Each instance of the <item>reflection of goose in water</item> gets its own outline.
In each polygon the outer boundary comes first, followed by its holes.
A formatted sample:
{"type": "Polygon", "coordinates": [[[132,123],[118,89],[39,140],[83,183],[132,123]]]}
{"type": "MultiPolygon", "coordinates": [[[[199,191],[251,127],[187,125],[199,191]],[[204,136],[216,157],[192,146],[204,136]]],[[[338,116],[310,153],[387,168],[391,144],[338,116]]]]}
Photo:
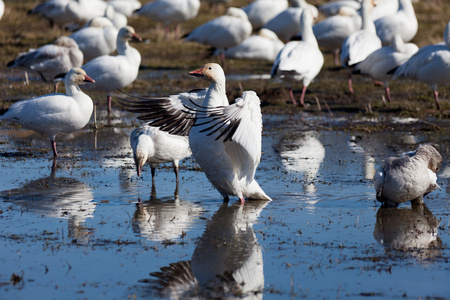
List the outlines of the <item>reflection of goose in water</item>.
{"type": "Polygon", "coordinates": [[[428,209],[425,205],[413,205],[411,209],[403,209],[382,207],[378,209],[376,222],[374,232],[374,238],[386,248],[399,251],[410,251],[411,254],[419,258],[432,258],[440,254],[439,248],[441,241],[437,236],[437,229],[439,225],[439,221],[428,209]]]}
{"type": "Polygon", "coordinates": [[[280,153],[280,155],[283,159],[283,164],[287,171],[299,172],[303,174],[304,190],[307,192],[313,192],[316,190],[314,184],[315,181],[325,156],[325,149],[323,145],[317,137],[317,132],[311,131],[310,132],[306,132],[299,138],[290,144],[286,144],[282,146],[283,148],[280,153]]]}
{"type": "Polygon", "coordinates": [[[446,184],[444,183],[446,193],[449,194],[450,194],[450,165],[446,165],[448,166],[443,167],[441,171],[442,172],[439,172],[438,178],[442,180],[446,181],[446,184]]]}
{"type": "Polygon", "coordinates": [[[68,219],[68,236],[79,241],[87,241],[90,230],[82,225],[87,218],[92,218],[97,204],[93,201],[94,197],[91,188],[84,183],[75,179],[67,177],[57,177],[53,167],[50,176],[27,182],[22,187],[0,192],[0,197],[5,199],[10,202],[38,215],[42,215],[47,217],[63,219],[68,219]]]}
{"type": "Polygon", "coordinates": [[[136,210],[134,214],[132,223],[133,231],[150,240],[157,241],[161,241],[179,238],[186,231],[190,228],[192,224],[202,212],[202,208],[198,205],[191,202],[179,199],[178,190],[178,183],[173,197],[157,198],[156,193],[155,186],[152,184],[152,193],[149,201],[136,203],[136,210]]]}
{"type": "Polygon", "coordinates": [[[180,261],[169,266],[161,268],[161,272],[155,272],[150,274],[158,278],[153,288],[160,290],[162,296],[177,299],[188,298],[247,299],[262,299],[262,291],[264,287],[264,279],[262,249],[258,243],[254,232],[253,225],[257,220],[262,209],[266,206],[268,201],[247,201],[245,206],[223,204],[209,222],[194,251],[191,261],[180,261]]]}

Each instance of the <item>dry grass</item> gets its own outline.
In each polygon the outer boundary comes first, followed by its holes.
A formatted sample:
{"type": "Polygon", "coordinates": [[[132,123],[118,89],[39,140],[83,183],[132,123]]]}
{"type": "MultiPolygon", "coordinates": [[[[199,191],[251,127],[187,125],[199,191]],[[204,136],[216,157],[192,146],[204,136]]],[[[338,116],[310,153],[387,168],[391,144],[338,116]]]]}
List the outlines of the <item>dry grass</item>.
{"type": "MultiPolygon", "coordinates": [[[[325,65],[317,78],[308,89],[305,101],[310,104],[309,111],[317,111],[315,96],[320,100],[322,111],[326,111],[324,104],[327,103],[333,111],[366,112],[370,102],[373,112],[420,116],[437,115],[446,117],[449,113],[450,87],[439,87],[443,111],[436,111],[430,88],[423,84],[409,81],[391,82],[391,91],[394,102],[385,106],[381,100],[383,88],[374,86],[370,80],[360,77],[355,78],[355,94],[347,94],[347,70],[335,67],[330,53],[325,53],[325,65]]],[[[163,76],[157,78],[146,76],[150,72],[160,70],[172,70],[180,75],[199,67],[206,62],[219,62],[218,57],[211,57],[211,51],[208,46],[184,42],[173,38],[165,39],[160,25],[142,17],[129,18],[129,23],[146,42],[133,45],[141,52],[142,60],[140,76],[137,81],[124,91],[136,94],[165,95],[191,89],[197,87],[205,87],[206,83],[187,76],[182,79],[163,76]]],[[[33,80],[30,85],[24,86],[20,76],[15,76],[16,81],[11,81],[11,73],[6,68],[7,62],[15,58],[18,53],[53,42],[60,34],[70,35],[57,28],[51,28],[48,22],[36,16],[28,15],[27,11],[35,6],[39,1],[25,0],[6,0],[6,12],[0,23],[0,34],[1,48],[0,63],[8,76],[0,76],[2,88],[0,96],[2,100],[13,100],[52,92],[51,84],[33,80]]],[[[413,42],[421,46],[442,41],[443,30],[447,22],[450,9],[450,0],[420,0],[414,4],[419,23],[419,31],[413,42]]],[[[302,108],[293,107],[288,99],[288,94],[283,84],[264,80],[249,80],[244,82],[229,81],[227,87],[230,98],[237,96],[241,93],[240,87],[255,90],[261,97],[265,111],[297,112],[302,108]]],[[[272,64],[262,61],[238,60],[228,59],[225,70],[227,74],[268,74],[272,64]]],[[[187,33],[199,25],[220,15],[202,2],[200,15],[195,19],[182,25],[182,32],[187,33]]],[[[240,7],[247,4],[248,0],[233,0],[232,5],[240,7]]],[[[325,0],[311,0],[310,4],[321,5],[325,0]]],[[[97,99],[103,98],[102,94],[92,94],[97,99]]],[[[300,84],[294,92],[298,95],[301,88],[300,84]]],[[[9,101],[2,101],[4,107],[9,105],[9,101]]]]}

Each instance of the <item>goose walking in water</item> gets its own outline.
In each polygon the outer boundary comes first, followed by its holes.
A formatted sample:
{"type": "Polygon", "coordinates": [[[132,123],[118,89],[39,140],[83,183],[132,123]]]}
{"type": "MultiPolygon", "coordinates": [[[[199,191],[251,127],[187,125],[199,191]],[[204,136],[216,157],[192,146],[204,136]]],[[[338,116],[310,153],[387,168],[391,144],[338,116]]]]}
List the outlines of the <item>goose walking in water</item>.
{"type": "Polygon", "coordinates": [[[376,196],[377,200],[389,206],[394,206],[409,201],[413,201],[417,203],[423,203],[423,196],[439,188],[436,174],[440,169],[443,160],[442,157],[434,147],[428,144],[418,145],[417,151],[405,153],[401,156],[396,158],[394,157],[387,158],[377,170],[372,180],[376,191],[376,196]]]}
{"type": "Polygon", "coordinates": [[[88,76],[84,70],[80,68],[73,68],[65,75],[65,82],[66,94],[51,94],[20,101],[13,104],[4,115],[0,116],[0,120],[17,123],[24,127],[49,136],[53,152],[54,157],[58,156],[55,139],[57,134],[62,133],[70,133],[78,130],[84,127],[90,120],[93,110],[93,103],[90,97],[80,90],[79,85],[88,82],[94,82],[94,80],[88,76]]]}
{"type": "MultiPolygon", "coordinates": [[[[271,72],[271,77],[278,77],[290,84],[301,81],[303,86],[300,101],[301,106],[305,106],[304,99],[307,87],[320,71],[324,63],[324,58],[320,50],[312,29],[313,19],[313,14],[309,8],[305,8],[301,16],[300,21],[302,25],[302,41],[292,41],[286,44],[279,53],[273,65],[271,72]]],[[[295,106],[297,103],[294,98],[292,89],[290,86],[290,97],[295,106]]]]}
{"type": "Polygon", "coordinates": [[[111,112],[111,92],[117,89],[123,88],[135,81],[138,75],[139,68],[141,61],[141,56],[139,51],[129,45],[129,41],[141,41],[141,38],[136,34],[134,29],[130,26],[126,26],[119,30],[117,38],[117,49],[118,55],[111,56],[107,55],[101,56],[94,59],[85,64],[82,68],[89,74],[96,79],[95,83],[87,85],[83,88],[89,91],[99,91],[107,93],[108,111],[111,112]]]}
{"type": "Polygon", "coordinates": [[[131,111],[145,113],[138,118],[145,120],[152,120],[148,123],[172,134],[189,135],[189,143],[194,157],[211,183],[216,188],[226,201],[232,196],[237,196],[243,205],[245,198],[271,200],[264,192],[254,178],[261,156],[261,148],[262,118],[259,98],[254,91],[245,91],[240,98],[236,99],[235,104],[230,106],[225,91],[225,74],[219,64],[209,63],[197,70],[193,71],[188,74],[211,82],[203,100],[195,104],[191,101],[184,102],[176,97],[157,99],[140,99],[140,101],[124,101],[125,105],[132,106],[131,111]]]}

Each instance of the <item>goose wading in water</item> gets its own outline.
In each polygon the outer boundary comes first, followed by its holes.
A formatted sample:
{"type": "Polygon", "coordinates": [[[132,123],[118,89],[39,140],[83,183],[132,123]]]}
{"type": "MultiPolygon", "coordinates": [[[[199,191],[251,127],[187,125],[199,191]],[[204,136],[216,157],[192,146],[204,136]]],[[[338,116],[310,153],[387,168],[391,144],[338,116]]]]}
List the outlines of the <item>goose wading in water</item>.
{"type": "Polygon", "coordinates": [[[99,91],[107,93],[108,111],[109,113],[111,110],[111,92],[117,89],[123,88],[135,81],[138,75],[139,68],[141,61],[141,56],[139,51],[129,45],[129,41],[136,41],[140,42],[141,38],[136,34],[134,28],[130,26],[125,26],[119,30],[117,38],[117,49],[118,55],[105,55],[95,58],[81,67],[96,80],[95,83],[86,85],[82,88],[88,91],[99,91]]]}
{"type": "Polygon", "coordinates": [[[88,82],[94,82],[94,80],[88,76],[84,70],[80,68],[73,68],[65,75],[65,82],[66,94],[50,94],[30,99],[22,100],[11,105],[5,114],[0,116],[0,120],[17,123],[24,127],[49,136],[53,152],[54,157],[58,156],[55,139],[57,134],[62,133],[70,133],[78,130],[84,127],[90,120],[93,110],[93,103],[90,97],[80,90],[79,85],[88,82]]]}
{"type": "Polygon", "coordinates": [[[240,98],[236,99],[235,104],[230,106],[225,92],[226,77],[221,66],[214,63],[209,63],[197,70],[193,71],[188,74],[211,82],[204,99],[198,102],[190,101],[181,101],[178,97],[160,98],[139,98],[140,101],[122,100],[122,104],[132,107],[128,110],[143,114],[138,119],[149,121],[150,125],[155,126],[172,134],[189,135],[189,143],[194,157],[211,183],[223,197],[224,201],[228,201],[230,196],[237,196],[243,205],[245,199],[256,199],[271,200],[261,188],[254,178],[256,170],[261,158],[262,126],[262,118],[259,98],[254,91],[245,91],[240,98]]]}
{"type": "Polygon", "coordinates": [[[394,157],[387,158],[377,170],[372,180],[376,191],[376,196],[377,200],[388,206],[395,206],[408,201],[412,201],[416,203],[423,203],[423,196],[439,188],[436,174],[440,169],[443,161],[442,157],[434,147],[428,144],[423,144],[418,146],[417,151],[407,152],[396,158],[394,157]]]}

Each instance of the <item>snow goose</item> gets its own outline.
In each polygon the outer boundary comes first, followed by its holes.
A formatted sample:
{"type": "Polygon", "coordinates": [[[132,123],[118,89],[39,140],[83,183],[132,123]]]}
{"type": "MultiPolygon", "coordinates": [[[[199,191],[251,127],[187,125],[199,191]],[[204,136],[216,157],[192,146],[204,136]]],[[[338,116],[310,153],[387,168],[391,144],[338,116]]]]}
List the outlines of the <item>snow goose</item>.
{"type": "Polygon", "coordinates": [[[385,89],[387,100],[391,101],[389,86],[389,81],[392,77],[391,70],[400,66],[419,50],[418,49],[417,45],[410,43],[405,44],[399,34],[395,34],[391,46],[385,46],[373,52],[364,60],[358,64],[357,64],[352,73],[359,73],[363,75],[368,75],[374,80],[383,82],[385,89]]]}
{"type": "MultiPolygon", "coordinates": [[[[320,71],[324,63],[323,55],[319,49],[317,41],[312,30],[313,18],[311,10],[306,8],[301,15],[302,41],[291,41],[285,45],[278,55],[272,67],[271,74],[272,78],[278,77],[286,81],[290,84],[301,81],[303,85],[301,98],[300,99],[300,104],[305,107],[304,98],[307,87],[320,71]]],[[[290,96],[295,106],[297,103],[293,96],[293,91],[290,86],[290,96]]]]}
{"type": "Polygon", "coordinates": [[[84,89],[91,91],[99,91],[107,93],[108,109],[109,113],[111,110],[111,92],[117,89],[124,88],[136,80],[141,62],[141,56],[139,51],[129,45],[129,41],[141,41],[141,38],[136,34],[134,28],[127,26],[120,29],[117,36],[117,49],[118,55],[104,55],[91,60],[82,67],[86,72],[96,79],[96,83],[85,85],[84,89]]]}
{"type": "Polygon", "coordinates": [[[358,1],[352,0],[341,0],[339,1],[331,1],[323,4],[318,7],[319,12],[329,17],[329,16],[333,16],[339,14],[340,14],[341,9],[345,9],[349,8],[354,10],[357,11],[360,9],[361,5],[358,1]]]}
{"type": "Polygon", "coordinates": [[[71,0],[48,0],[40,3],[33,8],[27,13],[37,15],[49,21],[51,26],[55,26],[63,27],[70,22],[69,17],[66,10],[67,6],[71,0]]]}
{"type": "Polygon", "coordinates": [[[159,0],[151,2],[144,5],[134,13],[146,17],[156,22],[163,23],[165,27],[165,32],[167,37],[167,35],[171,24],[176,24],[175,34],[177,38],[180,36],[180,29],[179,24],[190,20],[196,17],[198,13],[200,6],[200,0],[159,0]]]}
{"type": "Polygon", "coordinates": [[[318,12],[317,8],[312,5],[308,4],[305,0],[297,0],[292,2],[292,6],[283,11],[266,23],[263,27],[268,29],[276,33],[280,39],[284,42],[288,41],[298,33],[300,32],[301,28],[300,21],[300,17],[304,8],[309,7],[313,14],[315,20],[318,16],[318,12]]]}
{"type": "MultiPolygon", "coordinates": [[[[31,70],[39,73],[42,79],[45,81],[53,80],[56,75],[67,73],[72,67],[81,67],[83,60],[83,54],[74,40],[69,37],[59,37],[53,44],[45,45],[37,49],[32,49],[28,52],[20,54],[15,60],[11,61],[7,64],[7,68],[24,68],[27,70],[31,70]]],[[[28,77],[26,74],[27,80],[28,82],[28,77]]]]}
{"type": "MultiPolygon", "coordinates": [[[[348,36],[344,41],[341,48],[340,60],[342,65],[345,67],[352,67],[363,60],[374,51],[382,47],[381,41],[376,34],[375,26],[371,16],[374,5],[373,0],[363,0],[362,5],[362,28],[348,36]]],[[[348,79],[349,90],[352,94],[353,92],[351,77],[351,72],[349,72],[348,79]]]]}
{"type": "Polygon", "coordinates": [[[394,34],[399,34],[404,42],[408,42],[412,40],[416,34],[418,29],[418,23],[411,0],[399,0],[399,9],[395,14],[386,16],[374,21],[375,25],[377,34],[382,42],[383,45],[387,45],[390,44],[393,38],[394,34]]]}
{"type": "Polygon", "coordinates": [[[423,144],[418,146],[416,151],[409,152],[402,154],[399,158],[391,157],[386,159],[377,170],[372,180],[376,191],[376,196],[377,200],[389,206],[394,206],[409,201],[413,201],[416,203],[423,203],[423,196],[439,188],[436,174],[439,170],[443,161],[442,157],[434,147],[428,144],[423,144]]]}
{"type": "Polygon", "coordinates": [[[104,15],[106,17],[110,20],[117,29],[127,26],[128,22],[127,17],[123,14],[119,12],[115,11],[114,7],[110,5],[108,5],[105,10],[104,15]]]}
{"type": "Polygon", "coordinates": [[[149,124],[173,134],[189,135],[189,144],[194,157],[211,183],[216,188],[226,201],[232,196],[237,196],[243,205],[245,198],[271,200],[264,192],[254,178],[261,155],[261,142],[262,120],[259,97],[252,91],[245,91],[240,98],[236,99],[235,104],[229,105],[225,90],[225,74],[219,64],[209,63],[200,68],[188,74],[207,80],[210,84],[204,100],[199,104],[194,105],[191,101],[182,102],[177,98],[139,100],[135,102],[129,100],[127,105],[134,105],[134,112],[147,113],[138,117],[143,120],[150,120],[149,124]]]}
{"type": "Polygon", "coordinates": [[[418,52],[409,59],[395,71],[393,79],[402,78],[413,79],[428,84],[433,91],[436,104],[439,110],[440,106],[438,94],[438,84],[449,84],[450,80],[450,22],[448,22],[444,32],[444,43],[434,44],[436,45],[430,45],[420,48],[418,52]]]}
{"type": "Polygon", "coordinates": [[[288,8],[288,0],[257,0],[242,8],[246,13],[251,24],[254,30],[260,28],[270,20],[280,13],[288,8]]]}
{"type": "Polygon", "coordinates": [[[108,4],[114,7],[115,11],[123,14],[128,17],[132,16],[134,12],[142,7],[141,3],[137,0],[111,0],[107,1],[108,4]]]}
{"type": "Polygon", "coordinates": [[[68,19],[69,20],[78,24],[84,25],[90,20],[96,17],[100,16],[104,16],[108,5],[106,2],[99,0],[78,0],[76,1],[69,1],[69,2],[66,8],[68,19]]]}
{"type": "Polygon", "coordinates": [[[70,133],[78,130],[84,127],[89,121],[93,111],[93,103],[90,97],[80,90],[79,85],[88,82],[94,82],[94,80],[88,76],[84,70],[80,68],[73,68],[65,75],[65,80],[66,94],[50,94],[17,102],[10,106],[6,113],[0,117],[0,120],[17,123],[24,127],[49,136],[53,152],[54,157],[58,156],[55,139],[57,134],[62,133],[70,133]]]}
{"type": "Polygon", "coordinates": [[[173,162],[174,170],[176,177],[176,181],[179,182],[179,161],[191,155],[191,152],[189,146],[188,137],[173,135],[163,131],[146,123],[142,125],[131,133],[130,140],[130,144],[133,151],[133,156],[137,171],[137,176],[141,175],[143,167],[147,161],[151,166],[152,180],[154,183],[156,167],[161,163],[173,162]]]}
{"type": "Polygon", "coordinates": [[[241,8],[229,7],[226,12],[226,14],[210,21],[196,28],[186,37],[186,41],[190,41],[208,45],[219,49],[220,53],[221,53],[222,63],[224,63],[224,55],[223,51],[227,48],[235,46],[239,44],[252,34],[252,26],[248,19],[247,15],[241,8]]]}
{"type": "MultiPolygon", "coordinates": [[[[275,33],[265,28],[261,28],[256,35],[253,35],[245,39],[243,42],[236,46],[229,48],[225,50],[225,57],[229,58],[248,59],[257,59],[266,60],[272,62],[276,59],[278,52],[283,48],[284,44],[278,37],[275,33]]],[[[217,51],[216,51],[215,55],[221,54],[217,51]]]]}
{"type": "Polygon", "coordinates": [[[372,12],[372,17],[374,21],[377,20],[386,16],[395,14],[398,10],[399,4],[398,0],[376,0],[375,2],[375,6],[372,12]]]}
{"type": "Polygon", "coordinates": [[[96,17],[89,21],[86,26],[70,35],[78,44],[78,46],[83,53],[85,61],[89,61],[99,56],[110,54],[116,50],[116,47],[118,31],[109,19],[105,17],[96,17]]]}
{"type": "Polygon", "coordinates": [[[350,7],[341,7],[338,14],[327,18],[313,26],[313,31],[320,47],[329,50],[334,51],[335,64],[339,66],[339,55],[340,49],[345,39],[351,34],[360,29],[362,24],[361,17],[356,10],[350,7]]]}

